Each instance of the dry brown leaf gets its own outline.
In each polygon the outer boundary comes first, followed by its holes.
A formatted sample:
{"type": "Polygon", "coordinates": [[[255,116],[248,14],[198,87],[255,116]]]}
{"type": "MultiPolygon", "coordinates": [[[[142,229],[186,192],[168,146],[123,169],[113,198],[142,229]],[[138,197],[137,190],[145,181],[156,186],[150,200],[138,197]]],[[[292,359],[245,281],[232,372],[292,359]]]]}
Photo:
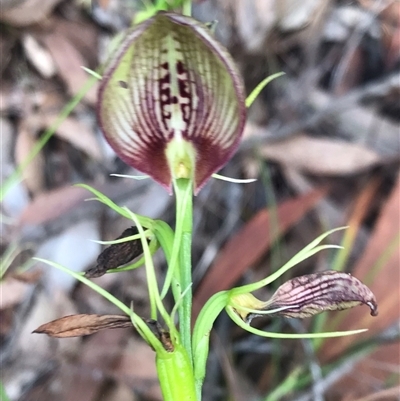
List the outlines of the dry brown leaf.
{"type": "MultiPolygon", "coordinates": [[[[110,377],[115,367],[125,351],[126,338],[132,331],[128,329],[119,329],[115,330],[107,330],[101,331],[88,338],[85,342],[80,353],[80,358],[76,365],[72,370],[68,385],[63,386],[64,395],[63,393],[62,401],[78,401],[76,400],[94,401],[100,399],[104,383],[104,379],[110,377]]],[[[149,349],[149,352],[154,353],[147,345],[143,345],[149,349]]],[[[64,338],[62,342],[67,341],[64,338]]]]}
{"type": "Polygon", "coordinates": [[[382,43],[385,49],[385,53],[386,69],[389,71],[395,69],[396,64],[400,58],[400,5],[397,3],[397,16],[396,13],[391,14],[395,17],[390,21],[390,17],[385,20],[387,21],[382,21],[381,29],[382,39],[382,43]]]}
{"type": "Polygon", "coordinates": [[[11,277],[8,277],[0,282],[0,309],[6,309],[15,306],[19,304],[24,300],[27,293],[32,286],[28,284],[11,277]]]}
{"type": "Polygon", "coordinates": [[[362,398],[351,397],[348,401],[397,401],[400,394],[400,387],[397,387],[385,390],[377,391],[376,383],[385,383],[390,382],[391,378],[398,376],[398,366],[400,354],[400,341],[393,344],[386,344],[382,346],[355,365],[352,372],[343,377],[344,378],[335,384],[335,388],[341,389],[344,396],[351,388],[353,393],[362,398]],[[360,377],[367,377],[371,379],[367,381],[360,381],[360,377]]]}
{"type": "Polygon", "coordinates": [[[349,230],[351,229],[357,231],[368,212],[374,199],[377,195],[378,190],[382,180],[381,177],[376,176],[368,182],[358,195],[352,207],[352,211],[350,216],[348,220],[349,230]]]}
{"type": "MultiPolygon", "coordinates": [[[[77,94],[88,79],[88,75],[81,67],[87,65],[86,61],[70,42],[69,40],[56,31],[53,31],[41,37],[42,41],[49,51],[53,58],[61,77],[66,84],[71,95],[77,94]]],[[[91,104],[95,104],[97,99],[97,91],[95,87],[92,87],[85,96],[85,100],[91,104]]]]}
{"type": "MultiPolygon", "coordinates": [[[[33,195],[36,195],[42,191],[45,183],[44,178],[44,160],[43,155],[40,151],[33,160],[23,169],[22,174],[23,179],[26,186],[33,195]]],[[[31,127],[23,122],[20,126],[15,148],[15,161],[17,165],[23,162],[30,156],[33,149],[37,144],[37,140],[35,137],[36,132],[31,129],[31,127]]]]}
{"type": "MultiPolygon", "coordinates": [[[[71,314],[75,313],[75,308],[69,296],[62,292],[54,293],[50,295],[48,292],[39,290],[32,299],[30,306],[29,312],[22,321],[22,325],[18,329],[14,338],[15,346],[20,352],[20,358],[32,357],[37,360],[38,364],[42,363],[54,354],[54,347],[55,341],[46,336],[31,335],[33,330],[43,323],[54,319],[65,314],[71,314]]],[[[67,339],[58,343],[60,352],[73,352],[79,340],[75,339],[67,339]]]]}
{"type": "MultiPolygon", "coordinates": [[[[0,62],[0,75],[3,79],[3,73],[11,61],[12,59],[12,52],[15,47],[15,43],[17,39],[17,36],[12,37],[11,35],[7,35],[1,34],[0,37],[0,55],[1,53],[0,62]]],[[[3,102],[3,95],[5,91],[4,88],[5,86],[9,86],[9,82],[6,83],[6,80],[2,79],[0,95],[0,111],[7,107],[7,102],[3,102]]]]}
{"type": "Polygon", "coordinates": [[[264,1],[265,0],[245,1],[236,0],[231,3],[232,11],[236,14],[235,17],[238,33],[241,39],[245,44],[246,49],[251,52],[259,51],[266,38],[268,37],[276,22],[277,18],[274,2],[264,1]]]}
{"type": "MultiPolygon", "coordinates": [[[[43,382],[40,383],[41,389],[40,396],[32,398],[26,391],[31,388],[46,375],[49,366],[55,367],[54,362],[63,358],[67,353],[69,358],[73,358],[81,339],[69,339],[57,340],[44,336],[32,335],[32,330],[45,321],[56,318],[60,309],[73,313],[73,309],[69,296],[49,296],[49,292],[41,291],[38,286],[29,299],[29,303],[25,302],[22,308],[14,309],[13,318],[14,324],[11,341],[3,341],[2,355],[10,353],[15,354],[15,358],[2,365],[2,379],[6,375],[5,383],[13,388],[12,392],[14,399],[44,400],[43,396],[43,382]]],[[[4,315],[2,312],[2,321],[0,325],[2,332],[4,328],[3,321],[4,315]]],[[[48,399],[61,399],[57,397],[48,399]]]]}
{"type": "Polygon", "coordinates": [[[380,177],[376,176],[368,182],[358,195],[352,207],[351,215],[345,220],[345,223],[348,227],[344,235],[343,241],[346,245],[346,249],[337,254],[337,258],[336,263],[339,263],[339,266],[346,266],[347,261],[351,253],[351,250],[354,244],[362,223],[370,209],[382,181],[380,177]]]}
{"type": "MultiPolygon", "coordinates": [[[[369,332],[360,334],[361,337],[368,337],[379,332],[395,322],[400,318],[400,294],[399,290],[400,276],[400,246],[399,242],[400,228],[400,177],[382,210],[374,231],[362,255],[356,264],[353,273],[369,286],[375,295],[379,304],[380,314],[378,318],[371,321],[365,310],[357,309],[346,312],[344,319],[333,327],[327,327],[327,330],[349,330],[363,328],[368,328],[369,332]],[[389,251],[392,246],[392,253],[386,255],[386,260],[380,258],[389,251]],[[379,267],[379,271],[374,271],[381,259],[384,263],[379,267]]],[[[360,337],[355,338],[351,336],[325,340],[321,353],[324,359],[330,359],[338,355],[355,341],[359,341],[360,337]]]]}
{"type": "MultiPolygon", "coordinates": [[[[30,225],[28,224],[37,225],[44,224],[57,218],[69,212],[74,208],[81,206],[86,199],[91,198],[91,194],[88,190],[78,187],[66,186],[43,193],[36,197],[25,209],[21,214],[18,221],[19,226],[30,225]]],[[[86,183],[114,200],[116,197],[130,193],[137,184],[134,180],[126,179],[122,185],[120,181],[112,183],[100,183],[88,182],[86,183]]]]}
{"type": "Polygon", "coordinates": [[[89,197],[88,191],[82,188],[67,186],[66,187],[58,188],[57,189],[40,194],[33,200],[21,214],[18,222],[20,226],[27,225],[41,225],[57,218],[78,205],[89,197]]]}
{"type": "Polygon", "coordinates": [[[3,21],[15,26],[25,26],[39,22],[45,19],[50,14],[53,9],[61,0],[10,0],[6,2],[2,0],[0,18],[3,21]]]}
{"type": "Polygon", "coordinates": [[[43,333],[53,337],[63,338],[68,337],[78,337],[93,334],[101,330],[110,329],[132,327],[131,319],[127,316],[122,315],[108,315],[86,314],[80,314],[78,315],[73,315],[54,320],[48,323],[42,325],[32,332],[35,333],[43,333]]]}
{"type": "MultiPolygon", "coordinates": [[[[256,54],[264,51],[266,43],[276,28],[286,33],[291,33],[295,31],[299,31],[296,36],[297,42],[303,34],[305,27],[319,21],[319,16],[323,14],[326,3],[316,0],[282,0],[276,1],[254,0],[250,1],[236,0],[224,0],[230,8],[230,13],[234,15],[234,19],[236,23],[236,29],[246,51],[256,54]]],[[[275,47],[279,48],[282,44],[282,38],[279,38],[279,45],[276,44],[276,36],[273,41],[269,41],[268,45],[270,49],[275,47]]],[[[310,36],[307,30],[307,36],[308,42],[310,36]]]]}
{"type": "Polygon", "coordinates": [[[56,68],[53,60],[47,49],[43,48],[38,42],[35,37],[29,34],[25,34],[22,39],[22,43],[24,48],[25,54],[27,58],[37,70],[44,78],[49,78],[55,75],[56,71],[56,68]]]}
{"type": "Polygon", "coordinates": [[[377,153],[362,146],[342,141],[319,138],[314,138],[303,135],[299,135],[282,141],[268,144],[262,148],[261,153],[264,157],[277,162],[286,166],[299,169],[305,172],[317,175],[345,175],[354,174],[377,165],[381,160],[377,153]]]}
{"type": "MultiPolygon", "coordinates": [[[[0,158],[0,176],[2,181],[6,176],[12,173],[13,167],[13,161],[12,155],[10,151],[12,148],[14,133],[14,129],[13,125],[9,121],[9,120],[0,116],[1,137],[0,158]]],[[[3,100],[0,94],[0,103],[1,105],[3,100]]]]}
{"type": "Polygon", "coordinates": [[[277,14],[280,30],[287,32],[292,32],[298,30],[300,30],[310,24],[315,17],[321,7],[324,7],[324,4],[318,0],[281,0],[276,2],[277,14]]]}
{"type": "Polygon", "coordinates": [[[131,339],[118,364],[110,372],[116,379],[121,380],[129,385],[138,389],[140,393],[145,394],[148,399],[161,401],[162,399],[155,363],[155,354],[148,346],[141,341],[131,339]]]}
{"type": "Polygon", "coordinates": [[[89,22],[87,18],[84,18],[77,20],[66,19],[61,17],[53,16],[51,21],[54,25],[60,35],[66,37],[70,42],[85,58],[89,63],[88,67],[98,65],[99,45],[98,43],[99,39],[99,33],[98,26],[89,22]]]}
{"type": "Polygon", "coordinates": [[[234,285],[244,272],[262,256],[273,242],[282,235],[294,224],[302,218],[320,200],[326,195],[326,189],[321,188],[293,199],[284,202],[278,206],[277,210],[279,225],[279,229],[275,231],[273,236],[268,228],[270,223],[270,214],[269,210],[263,210],[258,213],[226,244],[219,254],[214,264],[210,269],[208,273],[200,284],[195,294],[194,305],[195,315],[206,302],[215,292],[228,289],[234,285]]]}
{"type": "Polygon", "coordinates": [[[340,96],[345,94],[353,88],[357,87],[360,83],[362,79],[362,74],[366,66],[366,56],[364,50],[360,47],[356,47],[343,56],[343,60],[340,64],[340,68],[336,68],[339,72],[335,74],[335,78],[333,84],[332,92],[334,96],[340,96]]]}
{"type": "Polygon", "coordinates": [[[43,274],[43,272],[39,269],[30,269],[26,271],[20,271],[12,272],[11,274],[7,275],[7,277],[11,277],[16,280],[23,283],[28,284],[35,284],[42,278],[43,274]]]}
{"type": "Polygon", "coordinates": [[[108,384],[102,391],[101,397],[101,401],[136,401],[140,400],[132,390],[130,386],[124,383],[118,378],[114,383],[108,384]]]}
{"type": "MultiPolygon", "coordinates": [[[[300,121],[300,126],[310,126],[324,121],[327,117],[335,119],[341,132],[353,143],[370,139],[368,142],[369,149],[374,151],[380,156],[381,160],[393,159],[398,160],[400,152],[399,129],[399,124],[386,117],[382,117],[372,106],[361,105],[366,98],[386,97],[393,93],[395,103],[398,99],[398,94],[399,81],[398,77],[394,74],[381,81],[380,85],[374,86],[370,91],[355,89],[344,96],[335,97],[325,91],[315,89],[309,92],[308,101],[315,112],[313,116],[304,123],[300,121]],[[375,127],[372,135],[371,126],[375,127]],[[367,134],[371,132],[371,136],[367,134]]],[[[262,129],[250,125],[248,131],[247,135],[262,132],[262,129]]]]}
{"type": "MultiPolygon", "coordinates": [[[[96,160],[101,161],[104,157],[100,145],[95,136],[93,130],[90,129],[84,124],[71,117],[67,117],[58,127],[54,134],[68,142],[76,148],[84,152],[96,160]]],[[[52,126],[58,118],[58,116],[48,115],[44,117],[44,123],[48,127],[52,126]]]]}

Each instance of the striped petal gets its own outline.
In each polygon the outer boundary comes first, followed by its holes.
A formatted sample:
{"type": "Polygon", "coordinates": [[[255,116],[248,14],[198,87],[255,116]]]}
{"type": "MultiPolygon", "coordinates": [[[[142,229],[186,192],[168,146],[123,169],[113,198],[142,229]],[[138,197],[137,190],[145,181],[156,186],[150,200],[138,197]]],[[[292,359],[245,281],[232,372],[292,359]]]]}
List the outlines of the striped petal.
{"type": "Polygon", "coordinates": [[[207,27],[191,18],[176,14],[161,12],[154,17],[137,26],[129,32],[108,64],[99,88],[98,119],[107,140],[122,160],[151,177],[170,191],[172,180],[181,177],[182,165],[194,182],[195,194],[202,187],[212,174],[224,166],[238,146],[245,122],[244,90],[241,79],[229,54],[213,37],[207,27]]]}

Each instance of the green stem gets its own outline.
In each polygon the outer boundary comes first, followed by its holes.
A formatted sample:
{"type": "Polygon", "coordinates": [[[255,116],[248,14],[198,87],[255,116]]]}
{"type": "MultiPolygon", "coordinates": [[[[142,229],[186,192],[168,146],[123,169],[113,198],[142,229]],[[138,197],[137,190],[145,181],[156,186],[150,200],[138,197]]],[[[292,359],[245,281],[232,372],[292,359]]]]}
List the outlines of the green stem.
{"type": "Polygon", "coordinates": [[[8,401],[10,400],[6,393],[5,389],[1,381],[0,384],[0,400],[4,401],[8,401]]]}
{"type": "Polygon", "coordinates": [[[193,365],[192,349],[191,344],[191,324],[192,302],[192,291],[191,287],[192,283],[191,248],[192,236],[192,223],[193,206],[192,199],[193,190],[191,180],[183,179],[178,179],[174,181],[174,185],[176,196],[176,225],[175,242],[174,246],[179,246],[179,259],[177,264],[179,271],[177,277],[180,283],[180,287],[183,295],[182,300],[175,300],[180,303],[178,310],[180,327],[181,341],[188,354],[191,364],[193,365]]]}
{"type": "Polygon", "coordinates": [[[156,362],[157,372],[159,379],[164,401],[197,401],[194,380],[193,369],[185,349],[181,345],[176,345],[174,351],[170,353],[157,353],[156,362]]]}
{"type": "Polygon", "coordinates": [[[200,401],[201,398],[201,391],[206,372],[206,365],[209,352],[210,333],[214,323],[218,316],[228,303],[229,291],[221,291],[221,292],[214,294],[206,303],[201,310],[195,324],[193,332],[194,367],[194,373],[197,396],[200,401]]]}
{"type": "Polygon", "coordinates": [[[182,14],[190,17],[191,15],[191,6],[192,1],[190,0],[183,0],[182,9],[182,14]]]}

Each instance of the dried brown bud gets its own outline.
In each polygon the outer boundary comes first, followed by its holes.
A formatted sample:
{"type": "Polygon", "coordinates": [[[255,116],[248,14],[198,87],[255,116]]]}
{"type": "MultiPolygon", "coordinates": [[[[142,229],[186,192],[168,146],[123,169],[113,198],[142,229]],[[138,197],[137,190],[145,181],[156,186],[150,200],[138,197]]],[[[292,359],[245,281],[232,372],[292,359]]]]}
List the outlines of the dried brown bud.
{"type": "MultiPolygon", "coordinates": [[[[103,250],[97,259],[97,263],[95,267],[89,269],[84,275],[88,278],[92,278],[99,277],[105,274],[107,270],[117,268],[130,262],[135,258],[143,253],[142,243],[140,239],[139,239],[111,245],[103,250]]],[[[138,231],[136,227],[130,227],[123,232],[116,240],[124,238],[138,234],[138,231]]]]}
{"type": "Polygon", "coordinates": [[[324,311],[342,310],[354,307],[358,305],[365,304],[370,307],[372,317],[378,314],[376,298],[371,290],[357,279],[349,274],[330,270],[323,272],[297,277],[288,281],[279,287],[270,300],[266,302],[264,310],[282,309],[274,314],[295,318],[302,318],[309,317],[324,311]]]}
{"type": "MultiPolygon", "coordinates": [[[[93,334],[102,330],[109,329],[133,327],[130,316],[120,315],[108,315],[86,314],[77,314],[63,317],[44,324],[37,328],[33,333],[46,334],[51,337],[62,338],[79,337],[93,334]]],[[[163,329],[157,321],[152,319],[143,319],[153,333],[162,344],[165,350],[172,352],[174,348],[169,332],[163,329]]]]}
{"type": "Polygon", "coordinates": [[[63,338],[72,337],[77,337],[89,335],[105,329],[132,327],[132,322],[129,316],[112,315],[79,314],[77,315],[70,315],[44,324],[37,328],[33,333],[43,333],[53,337],[63,338]]]}

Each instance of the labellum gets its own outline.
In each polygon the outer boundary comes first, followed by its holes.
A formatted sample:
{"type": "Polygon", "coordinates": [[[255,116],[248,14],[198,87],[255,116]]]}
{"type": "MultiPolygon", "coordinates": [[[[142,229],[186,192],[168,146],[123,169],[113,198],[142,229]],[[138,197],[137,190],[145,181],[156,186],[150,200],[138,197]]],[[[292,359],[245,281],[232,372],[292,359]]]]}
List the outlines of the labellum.
{"type": "Polygon", "coordinates": [[[245,122],[245,107],[242,81],[228,52],[214,38],[206,26],[191,18],[173,13],[159,12],[156,16],[135,27],[128,33],[117,51],[111,58],[106,68],[100,86],[97,112],[100,125],[107,140],[121,159],[131,166],[150,176],[171,192],[172,180],[182,178],[192,179],[196,194],[214,172],[226,164],[238,146],[245,122]]]}
{"type": "MultiPolygon", "coordinates": [[[[270,315],[278,315],[293,318],[306,318],[325,311],[344,310],[363,304],[370,306],[372,316],[378,315],[377,303],[374,295],[371,290],[357,279],[349,274],[335,271],[325,271],[323,272],[306,275],[294,278],[282,284],[267,302],[262,303],[254,297],[248,298],[249,302],[243,303],[244,297],[240,298],[236,310],[239,316],[244,320],[249,323],[254,317],[266,314],[270,315]],[[247,311],[248,307],[252,309],[252,312],[247,311]],[[240,307],[244,307],[241,311],[240,307]]],[[[236,304],[234,299],[232,305],[236,304]]]]}

